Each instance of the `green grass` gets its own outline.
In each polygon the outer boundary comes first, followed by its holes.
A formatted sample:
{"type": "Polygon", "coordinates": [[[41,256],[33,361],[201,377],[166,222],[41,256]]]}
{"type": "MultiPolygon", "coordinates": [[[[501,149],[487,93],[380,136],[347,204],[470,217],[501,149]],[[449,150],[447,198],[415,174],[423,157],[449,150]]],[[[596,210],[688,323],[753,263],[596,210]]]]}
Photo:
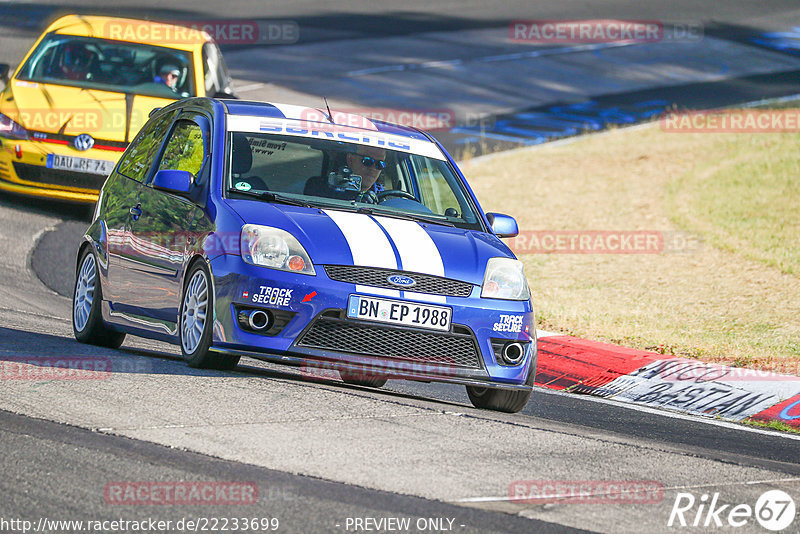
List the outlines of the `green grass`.
{"type": "Polygon", "coordinates": [[[800,160],[795,152],[800,144],[800,135],[755,134],[733,140],[720,146],[719,151],[727,157],[709,168],[691,171],[668,185],[669,201],[674,211],[673,221],[684,229],[697,232],[714,245],[777,268],[788,275],[800,273],[800,176],[800,160]]]}
{"type": "Polygon", "coordinates": [[[751,426],[768,429],[792,433],[800,433],[800,429],[798,429],[785,423],[778,421],[763,421],[751,419],[746,419],[741,422],[746,425],[751,426]]]}

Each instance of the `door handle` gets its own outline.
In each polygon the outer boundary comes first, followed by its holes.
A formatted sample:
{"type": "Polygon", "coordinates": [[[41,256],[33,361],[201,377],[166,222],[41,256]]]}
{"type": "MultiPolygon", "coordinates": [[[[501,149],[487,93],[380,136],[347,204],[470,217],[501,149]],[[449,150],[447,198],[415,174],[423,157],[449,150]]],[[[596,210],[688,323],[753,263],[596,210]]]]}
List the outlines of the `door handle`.
{"type": "Polygon", "coordinates": [[[130,208],[130,214],[131,214],[134,221],[138,220],[138,218],[142,215],[141,204],[137,204],[137,205],[130,208]]]}

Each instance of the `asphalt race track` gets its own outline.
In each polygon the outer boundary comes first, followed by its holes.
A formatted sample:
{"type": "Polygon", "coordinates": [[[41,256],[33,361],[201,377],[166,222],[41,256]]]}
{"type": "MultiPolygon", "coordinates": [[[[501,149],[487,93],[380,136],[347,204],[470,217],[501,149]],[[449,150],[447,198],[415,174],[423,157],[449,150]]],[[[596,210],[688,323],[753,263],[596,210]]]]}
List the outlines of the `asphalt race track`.
{"type": "MultiPolygon", "coordinates": [[[[86,224],[86,212],[70,206],[0,195],[0,359],[10,361],[21,358],[88,358],[109,365],[97,380],[0,380],[0,531],[19,532],[2,520],[113,520],[225,518],[278,518],[278,532],[365,532],[365,519],[410,518],[413,532],[562,532],[571,529],[606,532],[710,531],[702,526],[670,529],[667,525],[678,494],[717,496],[717,506],[753,505],[766,490],[779,489],[800,498],[800,437],[575,396],[537,390],[522,413],[511,415],[474,410],[461,387],[391,381],[380,391],[346,385],[332,378],[303,376],[297,369],[269,365],[245,358],[234,373],[191,370],[179,360],[177,347],[130,337],[119,351],[81,345],[72,338],[69,300],[76,243],[86,224]],[[256,485],[258,497],[254,504],[176,505],[126,505],[108,501],[109,484],[156,481],[227,482],[256,485]],[[512,501],[509,496],[519,481],[609,481],[656,484],[662,491],[652,502],[538,502],[512,501]]],[[[733,33],[779,30],[800,22],[800,11],[791,3],[740,2],[724,11],[707,2],[608,4],[601,10],[588,3],[549,6],[544,3],[412,2],[396,13],[392,2],[348,4],[351,16],[308,2],[278,2],[265,13],[251,2],[226,2],[225,17],[286,18],[308,28],[297,47],[334,43],[357,58],[364,39],[413,39],[416,33],[483,32],[504,28],[512,19],[602,17],[713,21],[733,33]]],[[[24,51],[49,16],[62,11],[92,11],[91,3],[61,7],[42,2],[31,4],[0,4],[0,61],[12,61],[24,51]]],[[[225,50],[238,81],[263,84],[247,97],[301,96],[308,93],[307,65],[297,69],[296,80],[281,85],[257,76],[243,76],[258,48],[225,50]]],[[[218,3],[203,1],[148,8],[141,1],[118,9],[120,13],[178,18],[219,16],[218,3]]],[[[777,69],[794,70],[796,59],[759,51],[777,69]]],[[[736,532],[764,532],[754,517],[736,532]]],[[[535,104],[513,106],[508,98],[497,112],[514,112],[535,104]]],[[[698,512],[698,505],[684,515],[690,523],[698,512]]],[[[281,54],[276,46],[263,53],[281,54]]]]}

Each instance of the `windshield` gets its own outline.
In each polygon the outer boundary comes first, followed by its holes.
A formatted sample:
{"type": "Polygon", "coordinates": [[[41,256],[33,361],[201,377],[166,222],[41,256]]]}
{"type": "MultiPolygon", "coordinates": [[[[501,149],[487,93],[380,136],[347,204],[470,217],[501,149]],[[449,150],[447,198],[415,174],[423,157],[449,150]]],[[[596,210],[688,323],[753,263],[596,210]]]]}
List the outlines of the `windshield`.
{"type": "Polygon", "coordinates": [[[195,95],[194,78],[190,52],[149,45],[50,33],[44,38],[19,71],[17,79],[34,82],[49,83],[110,91],[139,94],[165,98],[181,98],[195,95]]]}
{"type": "Polygon", "coordinates": [[[450,165],[445,161],[405,152],[346,142],[271,134],[234,132],[229,140],[231,148],[226,189],[233,194],[240,192],[252,198],[255,193],[270,192],[261,197],[266,200],[300,201],[312,206],[366,210],[382,214],[399,216],[482,231],[473,203],[450,165]]]}

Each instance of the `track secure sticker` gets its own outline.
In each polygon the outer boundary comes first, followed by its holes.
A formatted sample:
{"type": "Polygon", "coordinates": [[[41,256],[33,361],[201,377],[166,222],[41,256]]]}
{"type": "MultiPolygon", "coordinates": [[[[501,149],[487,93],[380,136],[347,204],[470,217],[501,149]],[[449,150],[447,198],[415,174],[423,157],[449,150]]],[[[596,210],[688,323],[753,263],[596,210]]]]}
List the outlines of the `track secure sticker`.
{"type": "Polygon", "coordinates": [[[522,329],[524,316],[522,315],[512,315],[500,314],[500,321],[493,324],[492,330],[496,332],[505,332],[520,333],[522,329]]]}
{"type": "Polygon", "coordinates": [[[238,182],[234,185],[235,189],[239,190],[240,191],[249,191],[251,188],[251,184],[247,182],[243,181],[239,181],[241,182],[238,182]]]}
{"type": "MultiPolygon", "coordinates": [[[[289,306],[292,296],[292,289],[263,286],[259,286],[259,292],[253,292],[251,300],[254,303],[268,304],[278,306],[289,306]]],[[[243,298],[247,298],[250,293],[246,291],[242,294],[243,298]]]]}

